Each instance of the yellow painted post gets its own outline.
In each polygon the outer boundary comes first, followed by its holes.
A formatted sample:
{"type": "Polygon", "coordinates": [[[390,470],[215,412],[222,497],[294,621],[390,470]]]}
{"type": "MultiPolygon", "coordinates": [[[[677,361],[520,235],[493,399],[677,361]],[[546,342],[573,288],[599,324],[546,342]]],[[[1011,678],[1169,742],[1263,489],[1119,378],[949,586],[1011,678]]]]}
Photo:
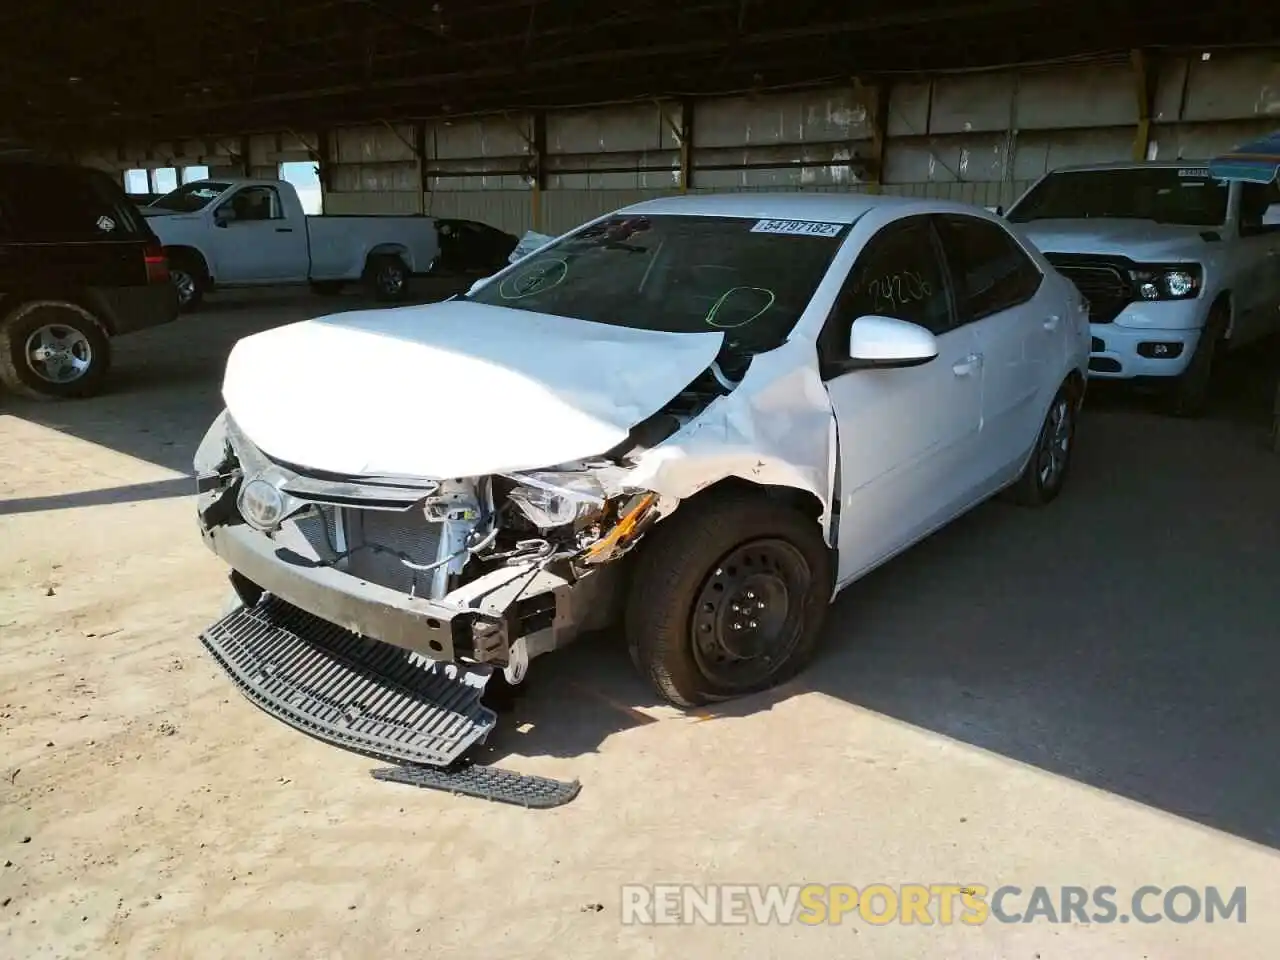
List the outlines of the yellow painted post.
{"type": "Polygon", "coordinates": [[[542,194],[545,187],[545,170],[544,159],[546,152],[546,117],[544,111],[536,111],[533,116],[533,133],[531,145],[533,180],[531,194],[531,208],[532,230],[544,233],[542,194]]]}
{"type": "Polygon", "coordinates": [[[871,142],[868,169],[869,175],[866,184],[867,192],[877,194],[882,193],[885,150],[886,146],[890,88],[888,80],[882,80],[870,89],[857,82],[856,87],[862,94],[864,101],[869,101],[868,113],[871,123],[871,142]]]}

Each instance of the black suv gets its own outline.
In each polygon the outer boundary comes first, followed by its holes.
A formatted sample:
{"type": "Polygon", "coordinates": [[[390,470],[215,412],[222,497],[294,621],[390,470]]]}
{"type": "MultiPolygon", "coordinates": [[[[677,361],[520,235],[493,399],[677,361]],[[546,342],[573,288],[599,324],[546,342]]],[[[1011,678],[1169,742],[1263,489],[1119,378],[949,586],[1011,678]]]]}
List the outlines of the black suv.
{"type": "Polygon", "coordinates": [[[85,397],[101,390],[110,366],[110,338],[174,320],[178,314],[177,294],[169,280],[167,259],[159,241],[121,187],[101,171],[40,158],[28,153],[0,154],[0,386],[36,398],[85,397]]]}

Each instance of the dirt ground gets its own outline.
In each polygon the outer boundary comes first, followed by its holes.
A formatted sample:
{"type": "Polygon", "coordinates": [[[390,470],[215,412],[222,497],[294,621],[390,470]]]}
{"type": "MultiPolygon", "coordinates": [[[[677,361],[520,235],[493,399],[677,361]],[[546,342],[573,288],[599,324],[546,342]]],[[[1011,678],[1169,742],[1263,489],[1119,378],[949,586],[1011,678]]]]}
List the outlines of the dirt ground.
{"type": "MultiPolygon", "coordinates": [[[[369,761],[310,740],[254,709],[204,654],[196,635],[214,616],[225,590],[224,570],[199,542],[186,472],[198,437],[217,410],[220,369],[231,343],[246,332],[355,303],[282,296],[225,300],[168,328],[120,341],[114,390],[90,402],[40,406],[0,396],[0,957],[20,958],[715,957],[1018,958],[1273,958],[1280,939],[1280,760],[1280,669],[1280,459],[1261,449],[1259,423],[1232,407],[1201,423],[1164,420],[1128,399],[1090,400],[1068,493],[1043,513],[989,504],[848,591],[832,612],[824,655],[795,685],[697,716],[658,706],[611,637],[536,662],[529,690],[487,751],[503,767],[582,781],[582,795],[556,811],[528,811],[373,781],[369,761]],[[678,883],[935,883],[1115,886],[1121,905],[1141,885],[1247,888],[1247,922],[918,925],[635,926],[621,923],[621,884],[678,883]]],[[[1256,399],[1264,381],[1228,371],[1235,400],[1256,399]]]]}

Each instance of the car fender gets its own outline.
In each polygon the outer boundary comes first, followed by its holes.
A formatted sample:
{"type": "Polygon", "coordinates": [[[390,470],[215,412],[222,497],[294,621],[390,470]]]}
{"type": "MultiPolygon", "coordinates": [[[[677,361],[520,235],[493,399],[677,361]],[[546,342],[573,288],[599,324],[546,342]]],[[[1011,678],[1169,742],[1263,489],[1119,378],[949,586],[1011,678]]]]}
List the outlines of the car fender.
{"type": "Polygon", "coordinates": [[[628,484],[680,502],[725,479],[736,478],[758,485],[793,488],[814,495],[822,505],[820,522],[825,540],[831,544],[832,495],[836,468],[836,425],[831,403],[818,371],[816,351],[813,344],[793,339],[777,349],[756,356],[741,382],[728,394],[719,397],[664,441],[639,455],[627,477],[628,484]]]}

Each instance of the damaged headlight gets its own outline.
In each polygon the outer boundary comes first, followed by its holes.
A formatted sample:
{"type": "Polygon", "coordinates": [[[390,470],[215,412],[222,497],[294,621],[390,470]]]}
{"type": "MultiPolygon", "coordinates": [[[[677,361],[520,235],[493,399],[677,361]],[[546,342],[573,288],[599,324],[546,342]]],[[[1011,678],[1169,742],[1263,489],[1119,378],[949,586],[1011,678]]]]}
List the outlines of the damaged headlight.
{"type": "Polygon", "coordinates": [[[546,471],[511,475],[518,485],[509,493],[509,499],[531,523],[541,529],[549,529],[594,519],[602,513],[606,504],[605,492],[597,480],[589,473],[546,471]]]}

